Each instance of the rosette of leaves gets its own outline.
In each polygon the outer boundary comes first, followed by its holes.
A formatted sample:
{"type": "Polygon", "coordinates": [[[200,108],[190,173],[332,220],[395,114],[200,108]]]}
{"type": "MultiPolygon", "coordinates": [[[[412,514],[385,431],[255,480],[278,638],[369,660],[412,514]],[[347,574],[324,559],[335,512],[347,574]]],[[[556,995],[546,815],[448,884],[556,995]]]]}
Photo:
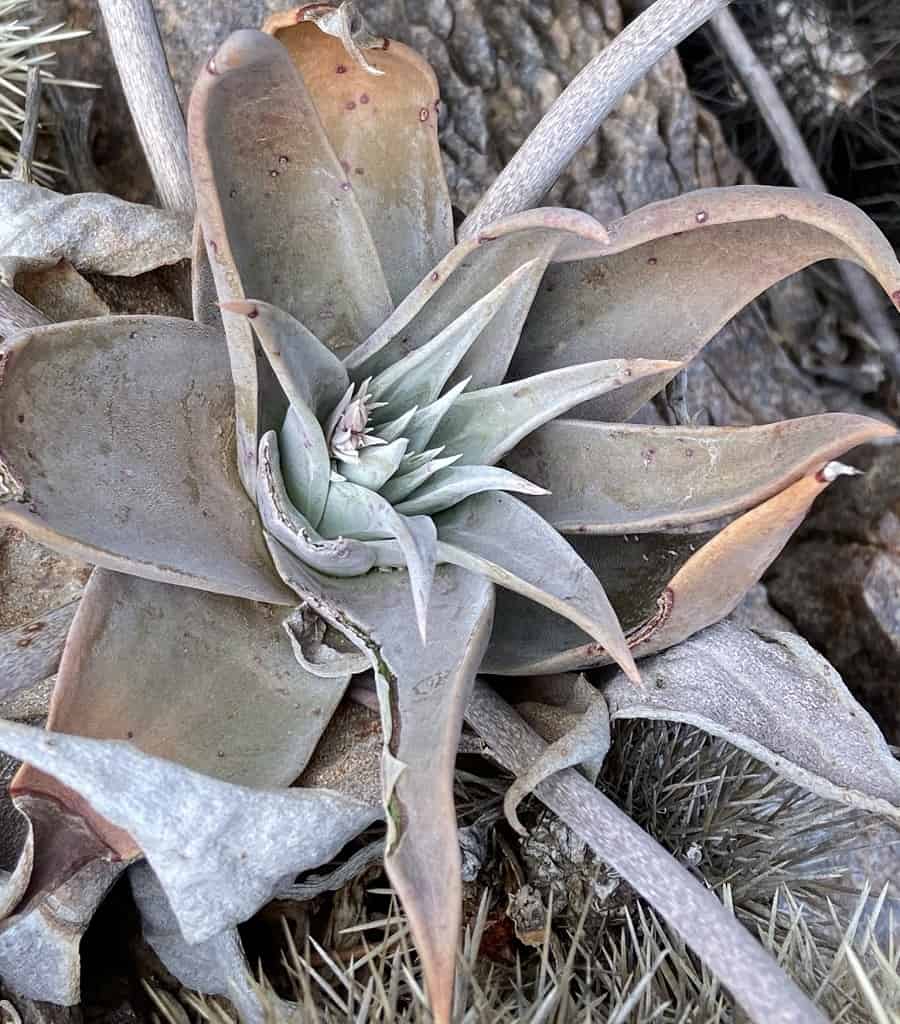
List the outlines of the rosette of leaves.
{"type": "MultiPolygon", "coordinates": [[[[669,648],[729,613],[777,554],[817,496],[841,471],[834,458],[893,429],[863,416],[833,414],[750,428],[659,427],[626,422],[747,302],[782,277],[823,258],[848,258],[867,268],[888,292],[900,296],[900,268],[887,241],[858,209],[828,196],[752,187],[697,192],[647,207],[605,227],[580,212],[549,207],[511,216],[457,242],[437,143],[438,95],[432,70],[409,48],[352,32],[345,10],[314,4],[231,36],[204,68],[192,96],[188,127],[200,229],[193,263],[195,319],[111,316],[50,325],[18,333],[0,348],[0,518],[50,546],[97,564],[66,641],[47,732],[0,724],[0,746],[26,762],[11,787],[22,818],[22,854],[1,889],[0,975],[32,998],[72,1003],[78,996],[78,941],[99,900],[126,866],[153,947],[186,985],[230,996],[249,1021],[262,1012],[244,976],[237,927],[300,872],[324,863],[380,815],[389,823],[385,865],[410,917],[436,1020],[449,1020],[460,913],[459,854],[452,794],[453,757],[476,673],[530,677],[618,662],[636,693],[642,684],[633,659],[669,648]],[[366,784],[365,753],[308,768],[355,675],[373,675],[383,729],[380,796],[366,784]]],[[[570,748],[551,747],[517,794],[560,765],[590,759],[588,728],[570,748]]]]}

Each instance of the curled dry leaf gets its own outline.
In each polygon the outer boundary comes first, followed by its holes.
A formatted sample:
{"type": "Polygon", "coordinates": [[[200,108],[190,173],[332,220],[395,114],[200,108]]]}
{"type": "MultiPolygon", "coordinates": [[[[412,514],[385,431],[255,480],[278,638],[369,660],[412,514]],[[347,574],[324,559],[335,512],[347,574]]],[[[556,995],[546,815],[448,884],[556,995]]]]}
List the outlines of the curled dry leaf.
{"type": "Polygon", "coordinates": [[[602,687],[612,718],[652,718],[689,723],[739,746],[794,782],[822,796],[900,820],[900,766],[870,716],[851,695],[835,669],[802,639],[790,633],[760,633],[722,622],[642,664],[646,686],[638,691],[620,674],[602,687]]]}
{"type": "Polygon", "coordinates": [[[64,259],[80,272],[94,272],[114,276],[131,277],[189,258],[191,254],[191,223],[184,215],[130,203],[109,195],[97,193],[62,195],[36,185],[7,180],[0,183],[0,206],[3,227],[0,233],[0,279],[12,287],[19,272],[50,269],[64,259]]]}
{"type": "Polygon", "coordinates": [[[249,918],[295,875],[330,860],[343,845],[380,816],[380,809],[331,791],[301,789],[252,789],[227,783],[142,753],[126,742],[90,739],[43,731],[20,723],[1,722],[0,748],[79,794],[95,812],[133,838],[160,881],[187,942],[201,942],[249,918]]]}

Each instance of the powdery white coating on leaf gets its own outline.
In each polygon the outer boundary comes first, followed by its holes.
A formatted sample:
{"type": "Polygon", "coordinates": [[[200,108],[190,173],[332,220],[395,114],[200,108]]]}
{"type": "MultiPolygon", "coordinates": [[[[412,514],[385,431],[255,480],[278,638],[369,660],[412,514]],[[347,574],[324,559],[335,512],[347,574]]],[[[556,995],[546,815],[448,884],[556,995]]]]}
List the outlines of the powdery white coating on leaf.
{"type": "Polygon", "coordinates": [[[433,441],[463,455],[463,464],[494,464],[526,435],[586,400],[627,387],[640,380],[655,379],[660,381],[678,369],[678,365],[664,360],[635,359],[631,360],[609,359],[549,371],[529,378],[461,395],[441,421],[433,436],[433,441]]]}
{"type": "Polygon", "coordinates": [[[150,866],[144,861],[129,867],[128,876],[136,906],[141,917],[143,936],[166,968],[186,987],[207,995],[220,995],[229,998],[239,1013],[242,1024],[266,1024],[266,1014],[252,982],[252,976],[237,929],[231,928],[201,942],[190,944],[185,939],[163,889],[150,866]]]}
{"type": "Polygon", "coordinates": [[[503,492],[492,492],[473,496],[435,517],[439,541],[439,557],[486,576],[498,585],[514,591],[572,621],[606,648],[635,682],[639,676],[617,617],[599,580],[564,538],[522,502],[503,492]],[[510,544],[510,537],[528,538],[526,543],[510,544]]]}
{"type": "Polygon", "coordinates": [[[129,744],[50,733],[18,723],[0,722],[0,749],[44,771],[79,793],[97,812],[133,836],[163,886],[187,942],[201,942],[249,918],[293,876],[330,860],[342,846],[380,816],[380,810],[354,799],[324,790],[263,790],[225,783],[139,752],[129,744]]]}
{"type": "Polygon", "coordinates": [[[748,752],[794,782],[822,796],[900,820],[900,766],[868,713],[854,700],[835,669],[800,637],[787,633],[760,633],[723,622],[642,663],[646,686],[638,691],[620,674],[602,687],[613,719],[640,717],[686,722],[725,739],[748,752]]]}
{"type": "Polygon", "coordinates": [[[493,466],[473,465],[467,466],[453,465],[442,469],[429,479],[408,497],[397,505],[397,510],[405,515],[433,515],[448,508],[473,495],[485,492],[500,491],[534,495],[544,493],[542,489],[506,470],[493,466]]]}
{"type": "Polygon", "coordinates": [[[224,311],[247,317],[290,403],[305,404],[321,422],[340,400],[350,382],[343,364],[311,331],[289,314],[269,303],[254,300],[222,302],[221,307],[224,311]]]}
{"type": "Polygon", "coordinates": [[[131,203],[109,195],[97,193],[62,195],[39,186],[4,179],[0,184],[0,280],[12,287],[17,272],[50,269],[65,259],[79,271],[130,277],[190,258],[192,222],[186,215],[131,203]]]}
{"type": "Polygon", "coordinates": [[[335,540],[323,538],[297,510],[288,496],[281,472],[280,455],[277,438],[273,430],[261,437],[260,446],[257,492],[257,504],[262,524],[266,531],[298,557],[317,570],[333,576],[361,576],[375,565],[375,555],[360,541],[344,537],[335,540]]]}

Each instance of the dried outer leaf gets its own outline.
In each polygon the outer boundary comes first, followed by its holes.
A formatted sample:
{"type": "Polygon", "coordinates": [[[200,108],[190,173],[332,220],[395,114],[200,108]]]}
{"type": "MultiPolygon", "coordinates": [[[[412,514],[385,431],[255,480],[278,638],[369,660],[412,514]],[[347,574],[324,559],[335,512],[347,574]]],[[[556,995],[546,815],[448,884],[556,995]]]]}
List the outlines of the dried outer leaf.
{"type": "Polygon", "coordinates": [[[255,511],[241,488],[234,469],[231,389],[228,382],[227,356],[219,334],[184,320],[150,316],[78,321],[24,331],[0,346],[0,523],[15,525],[39,542],[74,557],[139,576],[272,603],[286,603],[292,599],[272,569],[255,511]]]}
{"type": "MultiPolygon", "coordinates": [[[[602,566],[602,553],[610,551],[613,542],[625,553],[624,538],[590,537],[572,538],[575,548],[596,571],[627,629],[634,625],[626,635],[634,656],[640,658],[673,645],[731,613],[748,589],[758,581],[804,518],[816,496],[835,479],[831,462],[827,468],[798,480],[773,497],[735,519],[712,537],[687,533],[680,539],[674,534],[656,534],[642,578],[636,575],[626,596],[634,609],[645,609],[643,621],[636,623],[617,606],[617,595],[607,583],[602,566]],[[666,582],[659,575],[680,562],[680,567],[666,582]],[[653,550],[671,552],[671,559],[663,560],[653,550]],[[655,589],[655,607],[649,603],[655,589]]],[[[482,671],[503,675],[531,675],[570,671],[609,663],[607,652],[558,617],[536,608],[524,630],[518,605],[506,595],[498,604],[492,641],[482,671]]],[[[637,565],[641,544],[638,538],[624,565],[637,565]]]]}
{"type": "MultiPolygon", "coordinates": [[[[538,292],[509,372],[512,377],[523,378],[554,368],[611,357],[645,357],[689,361],[717,331],[758,294],[785,277],[817,261],[831,258],[852,259],[872,273],[897,305],[900,301],[900,267],[891,247],[874,223],[855,206],[832,196],[787,188],[741,186],[696,191],[643,207],[609,225],[609,244],[597,246],[594,259],[549,269],[538,292]]],[[[627,420],[652,394],[657,381],[640,381],[614,394],[593,400],[578,411],[583,418],[611,421],[627,420]]]]}
{"type": "Polygon", "coordinates": [[[82,859],[66,858],[53,848],[54,824],[59,817],[58,809],[47,805],[47,801],[21,801],[20,806],[36,824],[34,861],[30,876],[31,884],[16,912],[0,921],[0,974],[6,987],[26,998],[69,1006],[80,1002],[80,942],[96,909],[125,866],[122,862],[105,860],[100,843],[86,836],[79,850],[82,859]],[[66,877],[56,885],[50,882],[64,866],[66,877]],[[42,815],[35,804],[45,804],[42,815]]]}
{"type": "MultiPolygon", "coordinates": [[[[344,359],[353,377],[377,373],[408,352],[430,341],[476,302],[516,271],[538,257],[559,260],[579,259],[594,252],[597,246],[608,239],[605,228],[593,218],[581,212],[557,208],[541,208],[501,219],[491,225],[489,233],[458,243],[409,294],[389,317],[358,348],[344,359]]],[[[514,333],[519,313],[520,292],[510,294],[507,315],[495,319],[498,333],[488,332],[483,339],[486,351],[493,344],[508,349],[507,333],[514,333]]],[[[503,376],[492,379],[485,369],[484,384],[498,384],[503,376]]],[[[461,376],[470,374],[474,368],[460,369],[461,376]]]]}
{"type": "MultiPolygon", "coordinates": [[[[577,708],[567,708],[571,720],[563,734],[555,738],[544,735],[549,745],[527,771],[518,775],[508,789],[504,799],[504,813],[511,826],[521,835],[527,835],[527,831],[518,819],[517,810],[519,803],[545,779],[567,768],[588,764],[594,782],[611,745],[610,715],[604,698],[580,674],[575,681],[577,708]]],[[[519,708],[520,714],[540,733],[540,712],[533,707],[528,711],[524,705],[519,708]]]]}
{"type": "Polygon", "coordinates": [[[0,697],[4,697],[40,682],[56,672],[66,635],[79,603],[76,599],[24,624],[0,633],[0,697]]]}
{"type": "Polygon", "coordinates": [[[435,517],[442,557],[488,576],[499,585],[513,590],[574,622],[612,654],[633,681],[639,682],[640,678],[616,615],[599,580],[568,543],[535,512],[509,494],[493,492],[474,496],[435,517]]]}
{"type": "MultiPolygon", "coordinates": [[[[286,492],[295,508],[312,524],[318,525],[323,515],[329,492],[331,473],[331,461],[325,435],[319,422],[306,404],[292,404],[288,409],[278,436],[281,470],[286,492]]],[[[268,432],[262,437],[269,437],[272,432],[268,432]]]]}
{"type": "Polygon", "coordinates": [[[338,471],[347,481],[376,491],[381,489],[385,483],[393,477],[406,453],[409,443],[406,438],[400,438],[388,444],[366,446],[360,451],[356,462],[345,462],[341,459],[338,471]]]}
{"type": "Polygon", "coordinates": [[[307,406],[320,422],[325,420],[340,401],[350,384],[349,378],[341,361],[311,332],[291,315],[270,303],[254,300],[222,302],[221,308],[227,312],[247,317],[290,404],[307,406]]]}
{"type": "Polygon", "coordinates": [[[466,309],[433,338],[399,358],[372,378],[369,390],[378,400],[386,402],[389,410],[403,409],[415,404],[421,407],[435,401],[464,356],[479,340],[485,328],[502,309],[521,272],[515,271],[489,292],[466,309]]]}
{"type": "Polygon", "coordinates": [[[128,743],[50,733],[18,723],[0,721],[0,748],[76,791],[97,813],[133,836],[162,885],[188,943],[201,942],[251,916],[293,876],[330,860],[343,845],[379,817],[380,810],[357,800],[324,790],[292,789],[253,789],[224,782],[141,752],[128,743]]]}
{"type": "Polygon", "coordinates": [[[795,783],[824,797],[900,820],[900,766],[871,717],[851,695],[835,669],[800,637],[786,632],[759,632],[724,621],[694,636],[681,645],[644,663],[644,675],[650,684],[638,691],[619,675],[602,686],[613,718],[646,718],[685,722],[725,739],[752,754],[795,783]]]}
{"type": "Polygon", "coordinates": [[[530,378],[488,388],[462,395],[442,419],[433,436],[433,442],[446,446],[450,452],[463,454],[463,464],[492,465],[532,431],[586,400],[631,385],[637,380],[651,378],[662,382],[678,367],[664,360],[631,360],[609,359],[598,362],[560,368],[530,378]]]}
{"type": "Polygon", "coordinates": [[[161,884],[147,862],[139,862],[127,869],[130,886],[142,923],[143,936],[166,968],[185,987],[204,994],[224,996],[231,1001],[244,1024],[266,1024],[266,1013],[258,995],[237,929],[231,928],[194,945],[186,942],[161,884]]]}
{"type": "Polygon", "coordinates": [[[349,482],[332,482],[320,529],[325,535],[338,536],[349,535],[363,540],[393,537],[400,545],[408,571],[408,581],[411,591],[420,635],[424,644],[429,601],[436,564],[436,531],[433,523],[427,516],[403,514],[377,493],[349,482]]]}
{"type": "Polygon", "coordinates": [[[124,277],[131,277],[189,258],[191,254],[191,222],[184,214],[131,203],[109,195],[97,193],[62,195],[36,185],[4,179],[0,184],[0,210],[3,214],[0,232],[0,280],[11,287],[18,272],[48,269],[65,259],[79,271],[124,277]]]}
{"type": "Polygon", "coordinates": [[[669,427],[609,424],[582,420],[556,420],[543,426],[520,443],[504,460],[507,467],[546,488],[551,493],[526,500],[562,533],[615,534],[664,530],[740,512],[772,496],[807,472],[859,444],[895,433],[888,425],[866,417],[834,413],[751,427],[669,427]]]}
{"type": "MultiPolygon", "coordinates": [[[[378,326],[393,309],[375,247],[354,192],[328,142],[308,92],[285,49],[264,33],[242,31],[232,34],[203,69],[192,94],[188,119],[189,145],[198,212],[220,301],[243,300],[248,294],[269,302],[310,326],[323,343],[341,355],[378,326]]],[[[240,473],[248,493],[254,493],[257,439],[267,426],[260,418],[259,391],[265,382],[259,379],[252,335],[245,317],[223,314],[234,380],[240,473]]]]}
{"type": "MultiPolygon", "coordinates": [[[[128,740],[144,752],[232,783],[263,786],[289,785],[301,774],[349,682],[350,672],[329,680],[305,671],[296,661],[277,608],[97,570],[89,583],[70,632],[50,708],[48,729],[100,739],[128,740]]],[[[19,770],[10,789],[15,794],[41,794],[83,816],[94,834],[122,858],[134,857],[139,851],[134,839],[112,826],[71,792],[31,766],[19,770]]]]}
{"type": "Polygon", "coordinates": [[[461,501],[476,494],[491,491],[507,491],[526,494],[542,493],[541,489],[504,469],[490,466],[461,466],[455,465],[443,469],[430,478],[410,496],[396,506],[397,510],[405,515],[431,515],[449,508],[461,501]]]}
{"type": "MultiPolygon", "coordinates": [[[[595,787],[570,768],[545,780],[537,787],[537,796],[643,897],[717,977],[753,1024],[827,1024],[824,1015],[707,887],[595,787]]],[[[490,747],[492,756],[513,773],[524,772],[546,749],[541,739],[482,679],[476,680],[465,718],[490,747]]]]}
{"type": "Polygon", "coordinates": [[[283,577],[322,617],[368,653],[376,675],[385,743],[382,776],[389,829],[386,869],[404,904],[423,964],[433,1012],[437,1021],[449,1021],[461,907],[460,865],[452,787],[455,757],[465,705],[489,635],[493,605],[493,586],[483,578],[448,565],[436,572],[429,610],[429,639],[423,646],[411,626],[414,612],[404,572],[374,572],[355,580],[330,579],[314,573],[274,542],[272,556],[283,577]]]}
{"type": "Polygon", "coordinates": [[[304,7],[272,15],[263,27],[288,49],[302,76],[330,142],[349,180],[371,231],[394,302],[400,302],[453,244],[452,214],[437,138],[439,97],[437,81],[429,64],[417,52],[395,41],[378,40],[378,47],[363,49],[364,67],[359,64],[338,39],[324,33],[316,25],[303,21],[304,7]]]}
{"type": "Polygon", "coordinates": [[[340,650],[332,644],[337,638],[344,639],[342,634],[336,633],[311,609],[301,606],[284,621],[283,626],[290,640],[295,657],[300,665],[308,672],[326,679],[341,679],[345,687],[347,677],[367,671],[369,663],[367,658],[354,647],[347,648],[342,644],[340,650]]]}
{"type": "Polygon", "coordinates": [[[263,527],[293,553],[315,569],[334,576],[356,576],[366,573],[375,563],[375,556],[363,542],[344,537],[333,540],[322,538],[297,510],[288,496],[281,471],[278,443],[274,432],[268,432],[261,438],[257,492],[257,503],[263,527]]]}

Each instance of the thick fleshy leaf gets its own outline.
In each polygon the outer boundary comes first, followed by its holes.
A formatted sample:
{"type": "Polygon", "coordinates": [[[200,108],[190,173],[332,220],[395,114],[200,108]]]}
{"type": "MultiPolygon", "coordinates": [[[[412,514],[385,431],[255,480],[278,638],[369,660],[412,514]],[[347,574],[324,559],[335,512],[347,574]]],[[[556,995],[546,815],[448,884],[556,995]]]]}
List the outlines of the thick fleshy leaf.
{"type": "Polygon", "coordinates": [[[437,473],[451,466],[459,460],[459,455],[442,457],[431,457],[420,465],[404,474],[396,476],[388,482],[381,490],[382,495],[394,505],[406,498],[437,473]]]}
{"type": "Polygon", "coordinates": [[[452,214],[437,138],[439,94],[436,78],[429,64],[415,51],[395,41],[378,40],[375,48],[363,48],[363,58],[376,74],[360,65],[339,39],[302,20],[303,8],[273,15],[263,27],[288,49],[302,76],[336,156],[353,188],[372,233],[394,302],[400,302],[453,244],[452,214]]]}
{"type": "Polygon", "coordinates": [[[0,523],[10,523],[52,548],[87,561],[140,576],[256,600],[285,604],[291,598],[271,568],[255,510],[242,490],[234,468],[233,413],[226,354],[221,335],[181,319],[157,317],[113,317],[38,328],[18,334],[0,347],[0,523]]]}
{"type": "MultiPolygon", "coordinates": [[[[262,786],[288,785],[301,774],[349,681],[349,675],[326,680],[304,671],[295,659],[277,608],[97,570],[89,583],[69,635],[51,705],[48,729],[106,740],[128,740],[144,752],[230,782],[262,786]]],[[[84,814],[94,833],[125,859],[138,853],[135,844],[34,768],[23,767],[13,781],[12,793],[38,793],[84,814]]]]}
{"type": "MultiPolygon", "coordinates": [[[[392,305],[372,238],[349,181],[328,142],[310,96],[285,49],[264,33],[242,30],[231,35],[204,68],[192,93],[188,121],[189,146],[200,221],[221,302],[255,297],[279,307],[308,326],[329,347],[343,356],[389,315],[392,305]]],[[[255,346],[246,317],[223,314],[234,380],[240,469],[248,493],[254,493],[258,436],[267,428],[261,417],[255,346]]]]}
{"type": "Polygon", "coordinates": [[[811,469],[861,443],[895,433],[889,425],[866,417],[844,414],[825,414],[761,426],[734,428],[608,424],[581,420],[559,420],[546,424],[518,445],[505,459],[505,466],[548,489],[548,495],[528,499],[528,503],[561,532],[622,534],[668,529],[746,510],[780,490],[811,469]]]}
{"type": "Polygon", "coordinates": [[[429,613],[429,641],[422,646],[413,627],[414,609],[403,573],[375,572],[355,580],[328,579],[310,571],[285,551],[273,546],[273,557],[283,577],[322,617],[368,653],[378,684],[385,744],[382,775],[389,830],[385,865],[404,905],[424,967],[432,1008],[436,1021],[449,1022],[461,907],[460,865],[452,787],[453,771],[463,712],[489,634],[493,604],[491,583],[456,567],[443,566],[436,573],[429,613]]]}
{"type": "MultiPolygon", "coordinates": [[[[595,252],[597,245],[608,240],[605,228],[593,218],[577,211],[555,208],[542,208],[505,218],[491,225],[490,233],[457,244],[398,306],[392,315],[357,349],[344,360],[354,377],[374,374],[395,362],[399,357],[428,342],[509,276],[536,258],[577,259],[595,252]]],[[[514,319],[502,315],[496,322],[503,335],[513,329],[514,319]]],[[[509,345],[487,332],[483,339],[486,349],[499,344],[501,350],[509,345]]],[[[509,294],[510,310],[517,310],[522,294],[517,290],[509,294]]],[[[499,384],[501,377],[484,383],[499,384]]],[[[472,371],[460,369],[460,377],[472,371]]]]}
{"type": "Polygon", "coordinates": [[[229,313],[245,316],[250,322],[288,400],[293,405],[306,405],[321,423],[329,416],[348,388],[350,381],[342,362],[307,328],[287,312],[269,303],[253,300],[222,302],[221,308],[229,313]]]}
{"type": "Polygon", "coordinates": [[[25,689],[45,679],[56,672],[65,638],[78,604],[76,600],[55,609],[25,624],[0,633],[0,698],[25,689]]]}
{"type": "MultiPolygon", "coordinates": [[[[574,546],[603,582],[625,628],[632,654],[639,658],[675,644],[730,613],[753,584],[758,581],[805,516],[816,496],[835,478],[831,469],[804,477],[715,533],[660,534],[634,537],[583,536],[570,538],[574,546]],[[607,577],[615,569],[616,587],[611,586],[607,577]]],[[[482,671],[503,675],[550,674],[606,664],[609,656],[572,624],[538,607],[524,616],[520,597],[499,593],[492,640],[482,671]]]]}
{"type": "Polygon", "coordinates": [[[407,450],[408,442],[406,438],[400,438],[395,441],[385,445],[366,446],[360,451],[355,462],[338,461],[338,473],[350,482],[377,491],[395,474],[407,450]]]}
{"type": "MultiPolygon", "coordinates": [[[[318,525],[324,512],[329,490],[331,474],[331,460],[325,435],[319,422],[309,407],[304,404],[292,404],[288,409],[278,436],[281,471],[286,491],[297,510],[312,524],[318,525]]],[[[272,432],[267,432],[263,437],[269,437],[272,432]]]]}
{"type": "MultiPolygon", "coordinates": [[[[550,369],[612,357],[640,357],[689,361],[738,311],[769,286],[821,259],[852,259],[873,274],[888,294],[900,304],[900,267],[890,245],[871,220],[853,205],[831,196],[787,188],[742,186],[701,190],[646,206],[609,225],[609,244],[596,247],[595,258],[547,270],[510,369],[511,377],[525,378],[550,369]]],[[[578,413],[585,418],[612,421],[627,420],[652,394],[656,381],[640,381],[612,395],[591,401],[578,413]]]]}
{"type": "Polygon", "coordinates": [[[492,465],[529,433],[586,400],[631,385],[637,380],[653,378],[661,382],[678,367],[666,361],[610,359],[594,363],[564,367],[521,380],[462,395],[442,419],[433,436],[434,443],[446,446],[449,452],[463,454],[463,464],[492,465]]]}
{"type": "MultiPolygon", "coordinates": [[[[377,428],[379,437],[386,442],[390,442],[406,436],[406,430],[418,411],[418,407],[414,406],[397,417],[385,423],[379,424],[377,428]]],[[[377,412],[373,418],[373,422],[377,422],[377,412]]]]}
{"type": "Polygon", "coordinates": [[[242,1024],[266,1024],[266,1014],[253,983],[252,975],[236,927],[219,933],[202,942],[191,944],[186,942],[163,888],[147,862],[140,862],[129,868],[128,875],[132,893],[142,921],[143,936],[167,969],[185,987],[204,994],[224,996],[230,1000],[239,1013],[242,1024]]]}
{"type": "Polygon", "coordinates": [[[420,634],[424,643],[429,600],[436,563],[436,532],[433,522],[426,516],[402,514],[380,495],[357,485],[346,482],[332,482],[320,529],[327,536],[337,537],[347,535],[364,540],[393,537],[400,545],[408,570],[408,582],[410,586],[420,634]]]}
{"type": "Polygon", "coordinates": [[[423,408],[416,410],[404,434],[410,442],[410,452],[421,452],[426,449],[436,429],[448,411],[469,384],[467,377],[450,388],[434,402],[430,403],[423,408]]]}
{"type": "Polygon", "coordinates": [[[478,343],[468,351],[450,378],[451,383],[469,379],[473,390],[498,384],[504,379],[518,344],[521,333],[543,275],[556,248],[556,240],[551,240],[535,245],[535,258],[526,263],[508,279],[513,283],[498,314],[485,329],[478,343]]]}
{"type": "Polygon", "coordinates": [[[473,345],[478,345],[483,331],[502,308],[511,292],[516,288],[516,281],[523,271],[517,270],[488,293],[471,305],[434,337],[395,361],[373,377],[369,391],[379,400],[388,403],[386,411],[405,409],[413,405],[425,406],[437,399],[454,370],[473,345]]]}
{"type": "Polygon", "coordinates": [[[472,563],[456,562],[473,571],[482,572],[499,585],[510,589],[564,616],[590,635],[614,657],[634,682],[639,682],[639,676],[618,620],[598,579],[567,542],[535,512],[506,493],[478,494],[435,517],[442,557],[450,557],[447,546],[472,557],[472,563]]]}
{"type": "MultiPolygon", "coordinates": [[[[605,698],[580,674],[565,680],[567,692],[565,702],[550,704],[533,698],[517,706],[517,710],[548,743],[548,747],[526,772],[519,775],[510,786],[504,798],[504,813],[511,826],[522,835],[528,834],[516,814],[519,803],[546,778],[569,767],[589,766],[588,777],[594,782],[611,745],[610,717],[605,698]],[[551,729],[558,735],[547,735],[551,729]]],[[[558,696],[560,687],[556,686],[554,696],[558,696]]],[[[559,677],[552,677],[550,682],[554,684],[559,677]]]]}
{"type": "Polygon", "coordinates": [[[356,576],[366,573],[375,564],[375,556],[363,542],[343,537],[333,540],[322,538],[297,510],[288,496],[281,472],[278,443],[274,432],[269,432],[261,438],[257,494],[258,509],[264,528],[301,560],[319,571],[336,576],[356,576]]]}
{"type": "Polygon", "coordinates": [[[76,791],[98,814],[133,836],[160,881],[188,943],[201,942],[251,916],[294,875],[330,860],[343,845],[379,817],[380,811],[360,801],[324,790],[292,789],[252,789],[227,783],[142,753],[128,743],[48,733],[20,723],[0,722],[0,748],[76,791]]]}
{"type": "Polygon", "coordinates": [[[0,184],[0,209],[3,227],[0,231],[0,279],[11,287],[18,272],[51,269],[64,259],[78,270],[114,276],[132,277],[191,257],[191,221],[183,214],[130,203],[109,195],[97,193],[63,195],[33,184],[4,179],[0,184]]]}
{"type": "Polygon", "coordinates": [[[644,663],[644,672],[649,685],[638,691],[619,675],[603,686],[613,719],[637,717],[685,722],[721,737],[752,754],[795,783],[822,796],[889,817],[900,823],[900,766],[871,717],[851,695],[835,669],[800,637],[787,633],[758,633],[725,621],[702,632],[681,645],[644,663]]]}
{"type": "Polygon", "coordinates": [[[444,510],[473,495],[490,491],[506,491],[525,494],[544,493],[541,489],[504,469],[490,466],[462,466],[454,465],[438,472],[408,498],[397,505],[397,510],[405,515],[431,515],[444,510]]]}

